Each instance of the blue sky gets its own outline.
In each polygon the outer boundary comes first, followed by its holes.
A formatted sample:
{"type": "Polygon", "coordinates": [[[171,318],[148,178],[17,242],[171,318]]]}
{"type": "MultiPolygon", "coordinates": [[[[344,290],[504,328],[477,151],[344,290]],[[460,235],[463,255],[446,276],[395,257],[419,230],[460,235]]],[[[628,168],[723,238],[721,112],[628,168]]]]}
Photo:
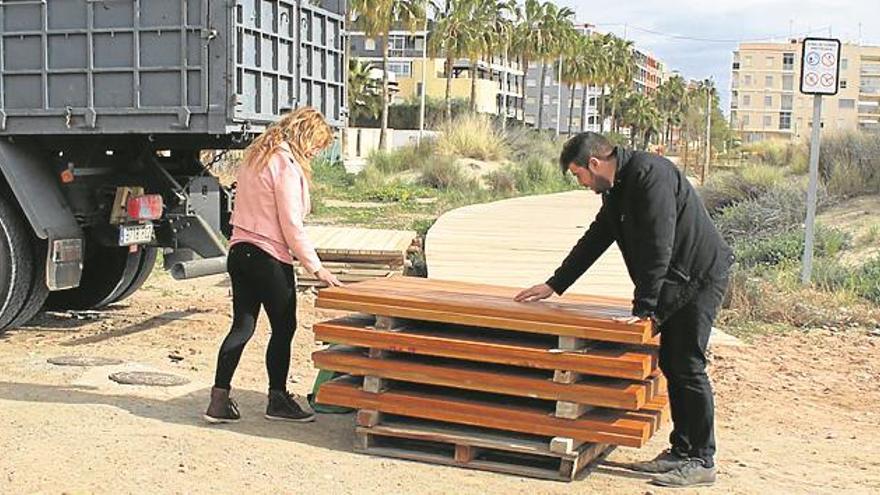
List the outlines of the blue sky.
{"type": "Polygon", "coordinates": [[[558,4],[571,7],[577,12],[577,22],[596,24],[600,31],[612,32],[635,41],[638,46],[656,55],[672,69],[678,70],[686,78],[701,79],[712,77],[720,91],[725,112],[729,101],[730,67],[737,40],[785,40],[790,32],[797,36],[811,35],[837,37],[844,41],[858,42],[860,29],[862,43],[880,45],[880,0],[837,1],[791,0],[764,1],[750,0],[671,0],[657,1],[635,0],[611,3],[582,0],[555,0],[558,4]]]}

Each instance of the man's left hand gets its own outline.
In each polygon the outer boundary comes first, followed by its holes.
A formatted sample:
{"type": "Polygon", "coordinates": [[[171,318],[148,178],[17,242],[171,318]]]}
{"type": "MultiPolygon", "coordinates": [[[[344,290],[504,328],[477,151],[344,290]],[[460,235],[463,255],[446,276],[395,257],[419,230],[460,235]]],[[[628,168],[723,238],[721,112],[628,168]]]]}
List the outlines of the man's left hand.
{"type": "Polygon", "coordinates": [[[612,319],[616,322],[621,323],[629,325],[634,325],[642,322],[649,321],[649,318],[643,318],[635,316],[631,316],[627,317],[617,317],[612,319]]]}

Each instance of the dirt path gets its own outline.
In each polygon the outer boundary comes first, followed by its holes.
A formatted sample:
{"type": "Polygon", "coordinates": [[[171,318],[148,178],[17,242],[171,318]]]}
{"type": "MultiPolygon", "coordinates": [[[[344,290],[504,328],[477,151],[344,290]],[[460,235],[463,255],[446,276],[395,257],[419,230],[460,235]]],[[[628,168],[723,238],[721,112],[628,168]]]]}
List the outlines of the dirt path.
{"type": "MultiPolygon", "coordinates": [[[[216,349],[229,324],[228,286],[222,276],[182,283],[157,275],[129,302],[88,321],[43,315],[36,325],[0,336],[0,493],[245,493],[412,494],[471,493],[476,494],[665,493],[646,484],[645,479],[605,466],[585,480],[569,484],[370,457],[353,453],[352,415],[321,415],[316,423],[300,426],[263,421],[265,375],[262,356],[267,338],[265,320],[244,357],[234,384],[245,420],[235,426],[209,427],[200,421],[211,381],[216,349]],[[193,380],[188,386],[161,389],[117,385],[106,378],[114,370],[139,368],[171,372],[193,380]],[[58,367],[47,363],[49,357],[74,354],[124,359],[122,366],[99,368],[58,367]],[[184,357],[174,362],[168,355],[184,357]]],[[[854,331],[846,334],[804,333],[755,337],[748,347],[719,347],[713,351],[712,373],[718,394],[719,484],[710,493],[879,493],[880,481],[880,338],[854,331]]],[[[314,310],[311,298],[303,298],[300,305],[301,327],[297,335],[291,389],[300,394],[308,393],[314,374],[308,354],[313,350],[311,324],[334,313],[314,310]]],[[[644,450],[618,449],[609,460],[624,461],[651,455],[663,446],[668,427],[644,450]]]]}

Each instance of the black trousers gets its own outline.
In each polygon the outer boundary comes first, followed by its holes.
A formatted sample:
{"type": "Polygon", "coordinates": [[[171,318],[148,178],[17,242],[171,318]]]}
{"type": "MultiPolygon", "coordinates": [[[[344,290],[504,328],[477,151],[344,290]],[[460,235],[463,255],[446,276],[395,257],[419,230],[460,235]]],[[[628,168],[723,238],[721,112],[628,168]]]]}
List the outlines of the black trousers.
{"type": "Polygon", "coordinates": [[[266,363],[270,390],[286,390],[286,383],[290,365],[291,346],[296,326],[296,302],[295,279],[292,266],[279,261],[254,245],[242,243],[235,245],[230,249],[227,262],[227,268],[231,278],[233,298],[233,319],[231,329],[220,347],[215,378],[215,387],[228,390],[245,346],[254,333],[260,308],[264,308],[270,321],[271,335],[266,353],[266,363]]]}
{"type": "Polygon", "coordinates": [[[724,295],[728,281],[726,276],[704,283],[690,301],[667,318],[660,327],[661,336],[659,364],[668,381],[668,393],[673,422],[673,430],[670,436],[673,451],[682,456],[702,459],[708,467],[714,465],[713,459],[716,448],[714,434],[714,401],[713,392],[706,370],[706,351],[711,329],[724,295]]]}

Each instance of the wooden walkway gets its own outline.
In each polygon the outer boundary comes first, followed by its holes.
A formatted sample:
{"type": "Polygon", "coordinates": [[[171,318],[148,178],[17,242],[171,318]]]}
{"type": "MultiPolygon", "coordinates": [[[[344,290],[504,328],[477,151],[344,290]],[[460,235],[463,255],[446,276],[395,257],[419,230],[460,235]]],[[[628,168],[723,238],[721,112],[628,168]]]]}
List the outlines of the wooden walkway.
{"type": "MultiPolygon", "coordinates": [[[[585,231],[601,207],[601,197],[589,191],[574,191],[565,193],[517,198],[456,209],[441,216],[427,234],[425,247],[429,278],[490,284],[524,288],[546,280],[585,231]]],[[[615,244],[609,249],[585,275],[569,289],[568,293],[573,293],[632,298],[633,288],[620,253],[615,244]]]]}

